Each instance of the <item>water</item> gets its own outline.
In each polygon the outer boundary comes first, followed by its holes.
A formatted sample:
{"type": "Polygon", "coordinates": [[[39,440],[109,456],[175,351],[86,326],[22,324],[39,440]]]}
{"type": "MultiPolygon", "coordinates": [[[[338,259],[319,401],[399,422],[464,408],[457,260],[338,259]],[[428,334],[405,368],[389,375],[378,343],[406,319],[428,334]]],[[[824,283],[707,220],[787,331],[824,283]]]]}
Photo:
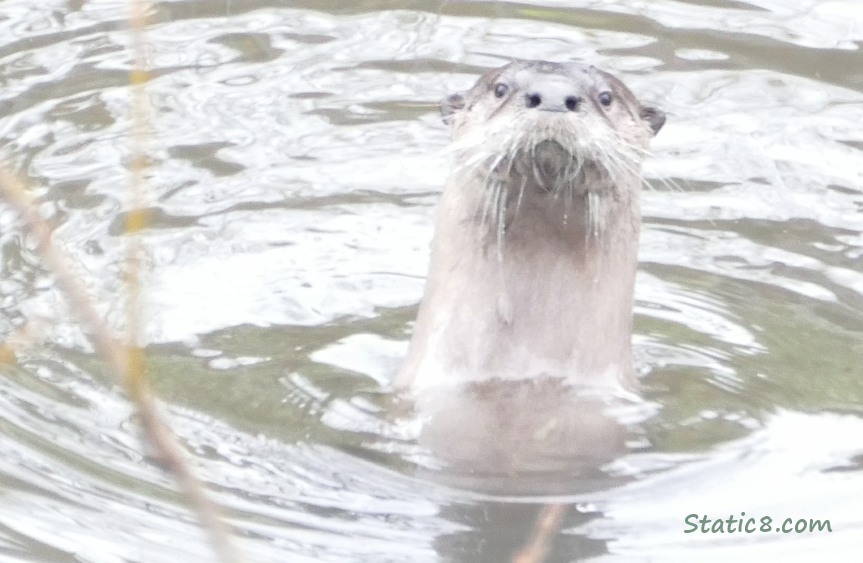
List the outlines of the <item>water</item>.
{"type": "MultiPolygon", "coordinates": [[[[151,253],[146,269],[146,341],[154,383],[196,468],[224,506],[249,561],[506,561],[529,535],[541,502],[571,504],[548,560],[659,561],[852,559],[863,524],[857,501],[863,493],[863,212],[863,10],[855,0],[632,2],[225,2],[184,0],[153,5],[147,38],[153,130],[147,204],[154,219],[143,238],[151,253]],[[423,284],[435,202],[449,166],[436,102],[511,57],[584,60],[620,75],[637,94],[670,114],[648,162],[634,341],[643,394],[659,410],[643,424],[644,442],[606,467],[604,486],[539,498],[461,490],[437,482],[435,464],[411,439],[411,425],[391,421],[387,389],[403,354],[423,284]],[[684,534],[688,514],[723,519],[743,512],[752,517],[830,519],[833,533],[684,534]]],[[[0,205],[0,331],[15,338],[16,360],[0,367],[0,561],[212,561],[196,520],[140,441],[132,410],[88,345],[54,282],[8,209],[0,205]]],[[[0,137],[5,165],[32,180],[40,210],[113,328],[124,326],[121,278],[129,155],[129,45],[125,2],[3,1],[0,5],[0,137]]]]}

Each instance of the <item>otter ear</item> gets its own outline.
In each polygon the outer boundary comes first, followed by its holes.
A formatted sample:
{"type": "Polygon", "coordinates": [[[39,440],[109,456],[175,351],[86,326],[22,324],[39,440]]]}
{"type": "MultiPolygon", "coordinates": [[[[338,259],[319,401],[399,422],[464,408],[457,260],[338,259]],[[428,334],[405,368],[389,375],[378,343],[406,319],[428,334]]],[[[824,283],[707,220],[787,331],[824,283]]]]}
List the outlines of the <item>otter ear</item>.
{"type": "Polygon", "coordinates": [[[657,108],[645,106],[641,106],[639,115],[643,120],[647,122],[654,136],[658,133],[665,123],[666,119],[665,113],[657,108]]]}
{"type": "Polygon", "coordinates": [[[444,123],[448,125],[452,123],[452,118],[454,114],[464,109],[466,103],[465,98],[463,93],[456,93],[448,96],[441,102],[440,111],[444,123]]]}

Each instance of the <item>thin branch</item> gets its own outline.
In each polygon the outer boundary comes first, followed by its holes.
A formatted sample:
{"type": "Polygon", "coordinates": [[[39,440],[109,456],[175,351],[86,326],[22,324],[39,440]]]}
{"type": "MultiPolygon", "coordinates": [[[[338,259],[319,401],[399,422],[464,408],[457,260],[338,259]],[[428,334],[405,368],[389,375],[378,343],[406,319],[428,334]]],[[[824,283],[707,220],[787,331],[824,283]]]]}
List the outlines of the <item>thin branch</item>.
{"type": "Polygon", "coordinates": [[[561,504],[544,505],[538,516],[531,538],[513,558],[513,563],[540,563],[544,561],[550,550],[555,537],[559,531],[564,517],[568,510],[568,505],[561,504]]]}
{"type": "Polygon", "coordinates": [[[126,314],[129,345],[124,380],[127,392],[138,407],[146,435],[161,457],[166,467],[175,477],[189,500],[195,508],[221,561],[228,563],[240,562],[241,558],[217,505],[210,500],[199,480],[195,477],[175,436],[159,414],[155,399],[150,391],[146,368],[146,356],[140,346],[143,315],[141,297],[141,260],[143,250],[139,233],[148,225],[144,204],[146,189],[144,174],[147,164],[146,143],[150,120],[145,87],[149,79],[146,61],[144,34],[147,23],[146,11],[149,3],[144,0],[131,0],[129,21],[132,34],[133,64],[130,77],[132,95],[130,148],[131,152],[131,166],[130,209],[127,214],[125,223],[126,255],[125,282],[127,298],[126,314]]]}
{"type": "Polygon", "coordinates": [[[117,343],[106,327],[85,290],[72,273],[65,258],[52,243],[51,234],[43,219],[38,215],[23,183],[5,169],[0,169],[0,190],[4,199],[19,214],[25,229],[32,234],[37,244],[37,250],[46,266],[54,272],[58,283],[91,336],[94,346],[118,376],[126,373],[127,367],[123,347],[117,343]]]}
{"type": "Polygon", "coordinates": [[[217,506],[207,496],[203,486],[193,474],[185,456],[185,452],[160,414],[157,403],[147,388],[142,351],[136,347],[126,348],[117,341],[109,331],[83,286],[71,272],[66,258],[53,244],[50,231],[36,211],[22,182],[5,170],[0,169],[0,193],[21,218],[24,227],[34,238],[43,263],[54,272],[57,282],[88,333],[96,350],[124,386],[140,417],[146,438],[160,460],[174,476],[202,522],[220,559],[226,563],[238,563],[242,560],[231,539],[230,534],[217,506]],[[133,372],[137,377],[130,377],[133,372]]]}
{"type": "Polygon", "coordinates": [[[143,172],[145,164],[144,141],[147,122],[146,99],[144,89],[147,78],[143,63],[143,31],[145,23],[144,2],[133,0],[130,21],[134,36],[135,63],[131,78],[133,90],[132,163],[132,208],[127,221],[128,258],[125,275],[129,298],[128,305],[129,347],[123,346],[110,332],[83,286],[72,273],[66,258],[53,244],[51,231],[36,211],[24,184],[8,171],[0,169],[0,193],[19,215],[25,228],[35,239],[43,263],[54,272],[58,284],[85,328],[97,352],[120,381],[137,410],[147,441],[167,470],[173,474],[183,492],[196,512],[220,560],[226,563],[238,563],[242,561],[217,505],[209,499],[202,484],[194,475],[186,459],[186,454],[160,413],[156,400],[150,392],[143,350],[137,345],[141,323],[140,290],[140,267],[141,245],[136,234],[147,225],[140,203],[144,192],[143,172]]]}

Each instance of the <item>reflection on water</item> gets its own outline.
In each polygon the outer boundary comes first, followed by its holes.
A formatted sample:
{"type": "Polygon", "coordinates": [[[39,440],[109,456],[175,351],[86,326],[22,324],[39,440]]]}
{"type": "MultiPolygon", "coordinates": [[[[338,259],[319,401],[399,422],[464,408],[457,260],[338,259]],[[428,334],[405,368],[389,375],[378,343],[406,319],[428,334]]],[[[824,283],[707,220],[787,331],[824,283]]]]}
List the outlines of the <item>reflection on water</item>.
{"type": "MultiPolygon", "coordinates": [[[[153,378],[197,469],[224,506],[251,561],[504,561],[526,541],[543,502],[569,505],[548,561],[607,560],[811,560],[813,554],[842,561],[863,529],[854,500],[863,492],[863,219],[863,11],[854,0],[670,2],[531,2],[296,3],[184,0],[153,5],[147,34],[153,126],[149,179],[148,348],[153,378]],[[620,448],[562,487],[529,497],[474,474],[471,488],[427,449],[416,423],[387,389],[403,355],[423,283],[436,196],[447,174],[446,134],[435,109],[438,100],[513,57],[585,61],[622,75],[638,96],[667,110],[669,122],[653,143],[647,171],[634,344],[644,397],[659,410],[627,428],[620,448]],[[692,512],[720,519],[743,511],[755,516],[831,519],[833,534],[684,535],[684,518],[692,512]]],[[[199,561],[212,557],[195,520],[139,439],[137,425],[125,400],[93,356],[58,290],[9,210],[0,205],[0,331],[9,336],[27,326],[15,365],[3,364],[0,388],[0,559],[28,561],[199,561]]],[[[6,0],[0,13],[0,137],[5,165],[32,179],[40,211],[113,327],[122,327],[121,271],[129,122],[127,3],[6,0]]],[[[525,445],[503,430],[480,431],[473,413],[445,401],[453,416],[434,438],[458,450],[525,445]]]]}

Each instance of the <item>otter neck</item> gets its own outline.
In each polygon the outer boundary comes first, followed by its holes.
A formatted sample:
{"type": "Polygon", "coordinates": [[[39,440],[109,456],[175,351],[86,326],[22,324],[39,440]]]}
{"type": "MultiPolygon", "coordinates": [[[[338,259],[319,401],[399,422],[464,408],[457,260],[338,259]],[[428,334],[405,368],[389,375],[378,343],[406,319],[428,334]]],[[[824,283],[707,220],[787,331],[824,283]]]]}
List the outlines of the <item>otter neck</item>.
{"type": "Polygon", "coordinates": [[[632,383],[630,341],[634,284],[640,219],[638,204],[639,180],[624,190],[605,189],[599,180],[562,191],[550,189],[524,178],[498,186],[506,205],[494,207],[498,216],[488,220],[488,175],[455,172],[445,188],[439,211],[426,291],[415,326],[415,334],[402,373],[412,375],[414,387],[493,380],[513,380],[553,377],[578,385],[609,388],[632,383]]]}

